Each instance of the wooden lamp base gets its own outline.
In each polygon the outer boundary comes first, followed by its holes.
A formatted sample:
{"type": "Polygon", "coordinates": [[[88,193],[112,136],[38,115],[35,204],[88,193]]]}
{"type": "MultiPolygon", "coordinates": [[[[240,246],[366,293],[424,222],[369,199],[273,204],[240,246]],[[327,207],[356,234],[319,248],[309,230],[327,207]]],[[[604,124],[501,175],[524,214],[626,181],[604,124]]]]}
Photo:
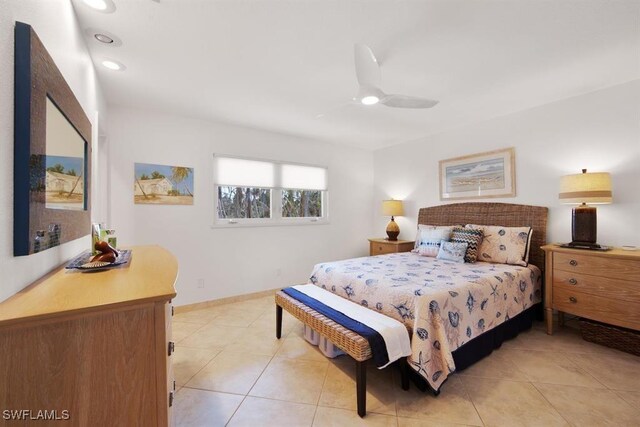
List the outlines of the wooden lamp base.
{"type": "Polygon", "coordinates": [[[391,219],[386,228],[386,231],[388,238],[389,241],[396,241],[398,240],[398,236],[400,232],[399,227],[395,221],[393,216],[392,215],[391,219]]]}
{"type": "Polygon", "coordinates": [[[588,206],[583,203],[583,204],[574,208],[572,212],[572,242],[566,245],[570,247],[599,249],[601,247],[596,243],[597,235],[597,211],[595,207],[588,206]]]}

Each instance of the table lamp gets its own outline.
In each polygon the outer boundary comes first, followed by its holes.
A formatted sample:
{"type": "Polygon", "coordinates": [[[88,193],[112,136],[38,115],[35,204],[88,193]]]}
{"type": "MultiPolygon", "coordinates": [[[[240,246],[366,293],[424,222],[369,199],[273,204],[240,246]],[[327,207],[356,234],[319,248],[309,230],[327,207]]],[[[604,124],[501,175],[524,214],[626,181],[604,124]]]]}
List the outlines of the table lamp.
{"type": "Polygon", "coordinates": [[[394,216],[400,216],[404,215],[403,205],[401,200],[395,200],[384,200],[382,204],[382,214],[385,216],[391,216],[391,219],[386,228],[386,232],[388,236],[388,241],[396,241],[400,231],[398,226],[394,219],[394,216]]]}
{"type": "Polygon", "coordinates": [[[597,228],[597,218],[596,207],[586,205],[588,204],[608,204],[612,202],[612,190],[610,173],[587,173],[587,169],[582,169],[582,174],[564,175],[561,179],[559,198],[564,204],[579,204],[572,210],[572,242],[566,245],[569,247],[589,249],[602,249],[596,242],[597,228]]]}

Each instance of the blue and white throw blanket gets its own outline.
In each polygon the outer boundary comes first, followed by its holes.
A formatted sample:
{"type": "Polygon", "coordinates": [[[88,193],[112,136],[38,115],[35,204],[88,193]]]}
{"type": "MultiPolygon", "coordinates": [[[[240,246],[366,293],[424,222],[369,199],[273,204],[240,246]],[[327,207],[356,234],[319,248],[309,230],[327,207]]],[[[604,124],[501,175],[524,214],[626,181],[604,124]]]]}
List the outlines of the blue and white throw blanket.
{"type": "Polygon", "coordinates": [[[334,294],[321,289],[315,285],[308,285],[298,285],[283,289],[285,293],[348,329],[367,339],[372,351],[372,358],[377,367],[381,369],[399,359],[411,355],[410,343],[406,328],[403,323],[384,315],[347,300],[334,294]]]}
{"type": "Polygon", "coordinates": [[[315,285],[402,322],[412,332],[411,341],[412,353],[408,360],[411,367],[427,380],[434,390],[438,390],[449,374],[456,370],[452,352],[479,335],[505,322],[541,300],[541,274],[539,269],[532,265],[527,267],[479,262],[472,264],[465,264],[425,257],[412,253],[401,253],[359,258],[319,264],[314,267],[310,280],[315,285]]]}

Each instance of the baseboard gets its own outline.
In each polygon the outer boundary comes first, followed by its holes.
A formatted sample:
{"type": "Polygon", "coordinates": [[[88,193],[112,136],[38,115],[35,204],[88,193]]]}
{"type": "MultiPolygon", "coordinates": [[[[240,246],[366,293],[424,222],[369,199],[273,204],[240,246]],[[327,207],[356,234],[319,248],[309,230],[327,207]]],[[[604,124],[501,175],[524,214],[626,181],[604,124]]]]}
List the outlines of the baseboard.
{"type": "Polygon", "coordinates": [[[277,288],[269,290],[246,294],[222,298],[213,300],[178,306],[173,307],[176,314],[181,313],[218,306],[231,303],[245,301],[263,297],[273,295],[282,288],[277,288]]]}

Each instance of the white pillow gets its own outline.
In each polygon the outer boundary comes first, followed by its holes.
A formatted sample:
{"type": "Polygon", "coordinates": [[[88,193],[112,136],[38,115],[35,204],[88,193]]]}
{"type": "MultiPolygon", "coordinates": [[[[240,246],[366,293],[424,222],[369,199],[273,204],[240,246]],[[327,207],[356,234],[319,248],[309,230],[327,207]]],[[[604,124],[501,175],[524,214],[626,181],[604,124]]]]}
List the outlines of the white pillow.
{"type": "Polygon", "coordinates": [[[449,241],[450,239],[451,233],[454,227],[452,226],[434,226],[422,224],[418,226],[418,232],[416,238],[415,247],[413,252],[423,256],[436,257],[439,251],[442,241],[449,241]]]}

